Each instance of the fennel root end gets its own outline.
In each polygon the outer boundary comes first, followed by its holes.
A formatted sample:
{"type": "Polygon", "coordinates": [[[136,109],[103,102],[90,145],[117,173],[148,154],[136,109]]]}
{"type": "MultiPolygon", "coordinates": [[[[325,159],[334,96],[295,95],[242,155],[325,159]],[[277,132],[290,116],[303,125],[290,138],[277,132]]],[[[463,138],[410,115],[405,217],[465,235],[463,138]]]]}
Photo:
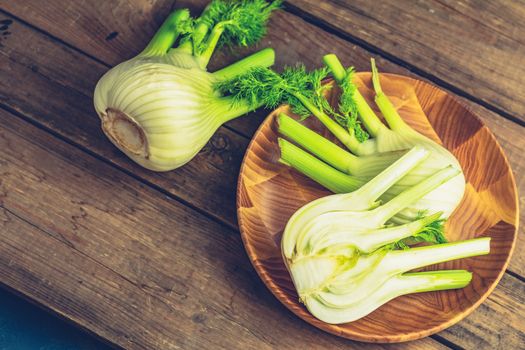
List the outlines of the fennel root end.
{"type": "Polygon", "coordinates": [[[134,155],[143,157],[147,159],[149,157],[148,148],[148,141],[143,129],[135,120],[122,111],[111,108],[108,108],[105,114],[101,114],[102,124],[102,128],[104,132],[116,146],[126,153],[130,153],[134,155]]]}

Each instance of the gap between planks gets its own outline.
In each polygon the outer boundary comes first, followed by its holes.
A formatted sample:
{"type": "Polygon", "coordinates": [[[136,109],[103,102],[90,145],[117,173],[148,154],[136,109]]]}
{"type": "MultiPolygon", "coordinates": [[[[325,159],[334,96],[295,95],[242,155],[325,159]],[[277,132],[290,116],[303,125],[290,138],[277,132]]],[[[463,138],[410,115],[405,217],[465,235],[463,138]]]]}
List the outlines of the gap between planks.
{"type": "Polygon", "coordinates": [[[285,11],[286,11],[321,29],[342,39],[348,42],[359,46],[364,49],[406,69],[424,78],[438,86],[448,90],[459,96],[467,99],[519,125],[525,126],[525,122],[500,108],[489,103],[442,79],[425,70],[421,69],[405,60],[399,58],[366,41],[339,30],[322,19],[315,16],[303,10],[288,2],[285,2],[285,11]]]}
{"type": "Polygon", "coordinates": [[[202,209],[163,188],[162,187],[143,178],[135,174],[131,171],[100,155],[86,147],[67,138],[61,135],[55,131],[42,124],[35,121],[21,113],[2,103],[0,103],[0,108],[19,118],[25,122],[35,127],[48,133],[63,142],[78,149],[96,159],[115,168],[123,173],[157,191],[171,199],[176,201],[193,210],[216,223],[233,230],[237,232],[239,231],[238,227],[233,225],[210,212],[202,209]]]}

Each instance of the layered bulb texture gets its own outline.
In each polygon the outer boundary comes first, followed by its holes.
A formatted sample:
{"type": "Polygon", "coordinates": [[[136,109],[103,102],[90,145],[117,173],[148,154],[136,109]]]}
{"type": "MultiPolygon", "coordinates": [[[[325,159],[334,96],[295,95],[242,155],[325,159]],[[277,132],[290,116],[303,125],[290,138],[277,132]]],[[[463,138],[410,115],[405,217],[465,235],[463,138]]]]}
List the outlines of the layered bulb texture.
{"type": "Polygon", "coordinates": [[[146,168],[157,171],[167,171],[180,167],[192,159],[205,145],[221,124],[245,114],[257,107],[221,96],[214,85],[254,67],[272,65],[274,61],[273,49],[264,49],[227,67],[213,73],[208,72],[206,67],[215,48],[225,45],[250,45],[256,43],[265,33],[265,26],[271,12],[278,7],[280,3],[257,0],[233,1],[216,0],[211,2],[198,19],[191,18],[188,10],[183,9],[173,12],[164,23],[144,51],[135,57],[112,68],[99,81],[94,92],[94,104],[101,121],[103,131],[110,141],[134,161],[146,168]]]}
{"type": "Polygon", "coordinates": [[[301,301],[316,318],[328,323],[338,324],[358,320],[392,299],[405,294],[460,288],[465,287],[472,280],[472,274],[465,270],[450,270],[418,272],[407,271],[446,261],[489,253],[491,239],[485,238],[399,250],[398,243],[402,240],[435,233],[436,228],[434,224],[440,220],[443,212],[436,212],[405,224],[394,226],[385,224],[393,215],[457,175],[458,170],[450,166],[441,169],[412,187],[406,189],[385,204],[376,201],[390,187],[425,160],[430,154],[424,148],[416,146],[389,167],[353,193],[337,194],[321,198],[307,204],[296,212],[288,222],[282,237],[281,246],[283,257],[301,301]]]}

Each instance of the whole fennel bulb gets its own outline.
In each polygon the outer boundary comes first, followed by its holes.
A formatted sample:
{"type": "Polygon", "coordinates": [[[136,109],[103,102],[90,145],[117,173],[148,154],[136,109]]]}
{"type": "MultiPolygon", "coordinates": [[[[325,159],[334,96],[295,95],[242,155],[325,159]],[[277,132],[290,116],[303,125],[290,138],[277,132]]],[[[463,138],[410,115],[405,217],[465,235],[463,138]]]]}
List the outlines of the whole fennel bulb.
{"type": "Polygon", "coordinates": [[[94,104],[104,132],[110,141],[134,161],[146,168],[157,171],[167,171],[180,167],[192,159],[204,146],[219,126],[254,109],[246,103],[239,102],[233,103],[232,99],[221,95],[213,86],[220,81],[231,78],[250,68],[260,66],[266,67],[274,64],[274,52],[270,48],[262,50],[227,67],[213,73],[207,72],[206,67],[215,48],[219,46],[239,44],[245,46],[254,44],[266,33],[265,25],[272,11],[279,7],[280,1],[250,0],[237,1],[213,0],[198,19],[191,18],[187,9],[176,10],[168,17],[146,48],[139,55],[112,68],[99,80],[94,93],[94,104]],[[178,41],[178,47],[172,47],[178,41]]]}

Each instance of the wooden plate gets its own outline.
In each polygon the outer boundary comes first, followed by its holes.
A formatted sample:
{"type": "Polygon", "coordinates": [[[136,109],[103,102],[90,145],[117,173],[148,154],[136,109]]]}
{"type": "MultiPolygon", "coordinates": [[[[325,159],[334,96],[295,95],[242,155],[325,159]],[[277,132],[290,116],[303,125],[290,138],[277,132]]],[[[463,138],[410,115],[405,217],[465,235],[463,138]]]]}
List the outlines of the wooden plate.
{"type": "MultiPolygon", "coordinates": [[[[490,255],[459,260],[438,265],[437,268],[466,269],[473,272],[473,280],[465,289],[414,294],[397,298],[358,321],[340,325],[329,325],[314,318],[299,301],[290,277],[281,257],[280,242],[282,232],[290,216],[303,205],[329,192],[299,173],[279,163],[275,116],[282,111],[292,115],[287,107],[281,107],[269,115],[256,133],[247,150],[239,177],[237,200],[239,222],[243,241],[251,262],[266,285],[283,304],[302,319],[319,328],[342,337],[368,342],[398,342],[418,339],[440,331],[464,318],[485,300],[498,283],[508,264],[517,237],[518,215],[517,191],[514,178],[504,153],[492,134],[476,115],[447,93],[427,83],[403,76],[382,73],[381,78],[384,92],[390,97],[404,119],[418,131],[441,142],[459,159],[468,182],[463,200],[449,220],[446,229],[447,238],[452,241],[482,236],[492,236],[490,255]]],[[[374,107],[370,73],[358,73],[359,89],[374,107]]],[[[308,126],[329,137],[328,132],[312,117],[305,122],[308,126]]],[[[338,98],[333,91],[329,99],[338,98]]]]}

